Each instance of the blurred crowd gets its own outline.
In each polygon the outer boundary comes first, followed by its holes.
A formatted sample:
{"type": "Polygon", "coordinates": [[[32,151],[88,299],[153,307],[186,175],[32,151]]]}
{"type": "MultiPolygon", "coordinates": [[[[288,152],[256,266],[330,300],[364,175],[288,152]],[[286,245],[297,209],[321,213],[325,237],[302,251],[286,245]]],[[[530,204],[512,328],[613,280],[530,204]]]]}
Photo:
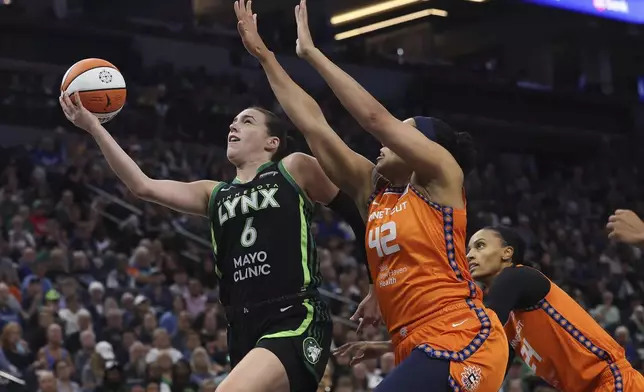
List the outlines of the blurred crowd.
{"type": "MultiPolygon", "coordinates": [[[[218,299],[213,260],[207,245],[207,223],[201,218],[185,216],[135,199],[116,179],[89,138],[68,127],[57,106],[58,78],[26,73],[0,72],[9,87],[0,93],[0,117],[11,123],[46,121],[53,132],[33,146],[5,149],[0,156],[0,331],[0,370],[25,380],[28,386],[44,392],[57,391],[213,391],[231,368],[227,353],[226,322],[218,299]]],[[[489,140],[481,151],[480,167],[467,179],[469,232],[491,223],[515,226],[528,244],[527,263],[540,269],[567,291],[626,348],[627,358],[636,368],[644,370],[644,262],[639,249],[608,243],[604,227],[607,215],[618,207],[644,212],[642,174],[626,156],[627,145],[606,144],[603,152],[589,161],[495,151],[489,140]]],[[[208,75],[204,70],[182,71],[163,66],[141,72],[138,80],[129,81],[128,107],[107,127],[149,176],[157,178],[230,180],[235,176],[222,151],[229,121],[246,105],[261,104],[280,113],[265,82],[245,80],[235,75],[208,75]]],[[[327,209],[320,208],[314,222],[325,291],[335,318],[333,346],[360,339],[379,340],[388,338],[383,330],[369,327],[359,336],[347,320],[369,288],[365,270],[353,251],[363,243],[327,209]]],[[[348,367],[349,358],[332,358],[319,391],[368,392],[394,368],[393,355],[348,367]]],[[[380,147],[362,132],[326,92],[317,95],[332,125],[353,148],[372,158],[380,147]]],[[[536,380],[519,361],[510,370],[503,392],[553,391],[536,380]]]]}

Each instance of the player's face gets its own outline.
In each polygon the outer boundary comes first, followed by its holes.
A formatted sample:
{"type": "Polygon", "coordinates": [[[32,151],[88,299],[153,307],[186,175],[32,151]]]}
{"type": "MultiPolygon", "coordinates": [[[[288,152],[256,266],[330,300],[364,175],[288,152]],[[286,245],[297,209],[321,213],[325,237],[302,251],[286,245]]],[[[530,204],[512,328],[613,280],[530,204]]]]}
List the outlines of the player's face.
{"type": "Polygon", "coordinates": [[[502,240],[497,233],[492,230],[483,229],[475,233],[469,240],[467,257],[469,265],[470,273],[475,280],[482,280],[496,275],[504,268],[511,265],[512,248],[504,245],[502,240]]]}
{"type": "MultiPolygon", "coordinates": [[[[377,159],[376,168],[377,172],[388,180],[394,182],[398,179],[406,179],[411,175],[412,171],[401,158],[388,148],[383,146],[380,151],[380,155],[377,159]]],[[[410,118],[403,121],[403,122],[413,126],[415,126],[414,120],[410,118]]]]}
{"type": "Polygon", "coordinates": [[[268,135],[267,117],[261,112],[255,109],[249,108],[238,114],[231,123],[227,141],[227,156],[230,162],[238,166],[250,160],[261,158],[258,155],[263,155],[267,152],[274,151],[279,146],[279,138],[268,135]]]}
{"type": "Polygon", "coordinates": [[[376,164],[376,169],[378,173],[390,181],[395,181],[395,179],[399,178],[409,170],[403,160],[389,148],[383,146],[380,151],[380,154],[377,159],[376,164]]]}

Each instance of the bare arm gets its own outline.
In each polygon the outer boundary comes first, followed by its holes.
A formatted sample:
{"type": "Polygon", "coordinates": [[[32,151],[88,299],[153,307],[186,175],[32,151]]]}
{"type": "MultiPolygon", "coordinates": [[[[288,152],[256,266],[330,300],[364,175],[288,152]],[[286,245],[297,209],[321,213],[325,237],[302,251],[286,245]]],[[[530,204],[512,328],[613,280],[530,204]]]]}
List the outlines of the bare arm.
{"type": "Polygon", "coordinates": [[[320,165],[317,159],[309,155],[302,153],[293,153],[283,159],[282,163],[300,187],[308,196],[312,201],[327,205],[335,198],[339,191],[338,187],[329,179],[320,165]]]}
{"type": "Polygon", "coordinates": [[[302,0],[297,15],[299,45],[303,47],[297,53],[312,65],[324,79],[344,106],[360,124],[365,130],[377,138],[384,146],[388,147],[412,167],[420,182],[423,186],[431,181],[438,181],[440,185],[452,187],[456,185],[459,197],[463,179],[463,174],[459,166],[450,153],[441,146],[426,137],[412,125],[398,120],[382,105],[349,75],[327,58],[321,51],[314,47],[308,27],[306,1],[302,0]]]}
{"type": "Polygon", "coordinates": [[[266,74],[272,89],[281,106],[294,124],[305,137],[309,146],[330,179],[357,202],[364,204],[371,191],[370,175],[374,165],[367,159],[351,150],[333,130],[326,121],[321,109],[314,99],[293,81],[278,62],[275,56],[265,45],[257,31],[256,22],[249,3],[235,3],[235,11],[239,21],[238,29],[243,42],[248,51],[259,60],[266,74]]]}
{"type": "Polygon", "coordinates": [[[337,185],[359,203],[364,205],[371,192],[371,173],[374,167],[373,163],[361,155],[350,149],[328,124],[319,106],[312,97],[308,94],[293,81],[279,64],[272,53],[266,60],[261,62],[275,95],[286,113],[297,128],[301,131],[313,153],[318,159],[319,163],[333,183],[337,185]]]}
{"type": "Polygon", "coordinates": [[[67,95],[60,99],[61,105],[68,119],[77,126],[85,130],[93,136],[112,170],[127,187],[133,193],[139,198],[156,203],[181,212],[197,215],[207,216],[208,205],[210,194],[218,182],[212,181],[199,181],[188,183],[166,180],[156,180],[149,178],[127,154],[93,115],[79,104],[81,100],[77,98],[78,105],[72,103],[67,95]]]}

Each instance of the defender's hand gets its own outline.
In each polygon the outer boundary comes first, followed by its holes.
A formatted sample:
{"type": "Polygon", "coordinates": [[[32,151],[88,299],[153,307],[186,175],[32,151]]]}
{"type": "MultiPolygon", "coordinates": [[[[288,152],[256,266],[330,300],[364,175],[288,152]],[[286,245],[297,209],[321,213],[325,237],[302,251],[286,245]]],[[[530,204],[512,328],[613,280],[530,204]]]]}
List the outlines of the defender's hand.
{"type": "Polygon", "coordinates": [[[238,20],[237,28],[246,49],[249,53],[258,59],[261,60],[271,52],[268,49],[258,33],[257,26],[257,15],[252,12],[252,0],[245,1],[245,0],[234,1],[234,10],[238,20]]]}

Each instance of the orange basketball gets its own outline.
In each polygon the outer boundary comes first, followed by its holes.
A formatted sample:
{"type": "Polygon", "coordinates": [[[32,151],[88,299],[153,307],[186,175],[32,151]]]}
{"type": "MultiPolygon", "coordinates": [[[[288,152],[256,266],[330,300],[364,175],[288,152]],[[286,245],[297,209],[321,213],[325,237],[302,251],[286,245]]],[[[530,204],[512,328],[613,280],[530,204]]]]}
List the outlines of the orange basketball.
{"type": "Polygon", "coordinates": [[[84,107],[95,115],[103,123],[109,121],[117,115],[124,106],[126,98],[126,84],[123,76],[117,68],[109,62],[101,59],[92,58],[81,60],[68,69],[63,78],[61,85],[61,92],[65,92],[70,94],[78,92],[82,103],[84,107]]]}

